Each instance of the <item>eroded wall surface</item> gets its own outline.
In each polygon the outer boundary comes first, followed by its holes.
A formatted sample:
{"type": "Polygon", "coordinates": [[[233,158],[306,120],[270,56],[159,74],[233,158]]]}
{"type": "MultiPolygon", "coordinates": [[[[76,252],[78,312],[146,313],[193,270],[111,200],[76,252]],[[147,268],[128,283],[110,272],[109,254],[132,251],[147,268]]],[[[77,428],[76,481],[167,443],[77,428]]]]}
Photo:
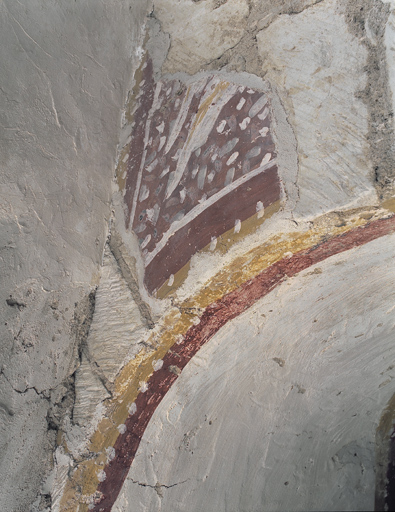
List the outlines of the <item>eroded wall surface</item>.
{"type": "MultiPolygon", "coordinates": [[[[1,420],[0,507],[4,512],[28,511],[53,463],[57,432],[65,410],[71,410],[74,399],[74,375],[80,359],[81,345],[85,340],[94,307],[94,298],[110,216],[111,185],[121,124],[121,112],[130,84],[132,69],[137,60],[146,9],[145,2],[43,2],[36,0],[21,3],[7,0],[0,3],[1,76],[0,81],[0,244],[1,301],[0,414],[1,420]]],[[[41,511],[51,500],[48,488],[43,495],[41,511]]]]}
{"type": "MultiPolygon", "coordinates": [[[[15,224],[14,244],[28,240],[18,207],[34,212],[43,235],[33,235],[35,251],[21,253],[32,270],[36,257],[47,268],[54,258],[64,274],[43,273],[55,289],[38,277],[4,292],[7,327],[15,339],[1,374],[15,390],[19,398],[32,394],[41,411],[36,413],[48,449],[31,439],[41,456],[53,454],[53,463],[38,463],[41,473],[28,483],[25,502],[42,488],[33,510],[70,511],[146,511],[371,510],[393,505],[391,438],[394,428],[394,316],[393,269],[395,221],[394,185],[393,54],[395,48],[393,3],[379,0],[262,1],[226,0],[157,0],[150,4],[92,6],[92,20],[79,27],[77,71],[68,68],[71,49],[55,70],[65,78],[48,90],[47,115],[52,122],[51,136],[44,137],[35,124],[29,132],[39,141],[30,158],[40,158],[42,148],[54,154],[58,133],[71,155],[50,182],[47,167],[21,173],[21,179],[31,176],[33,192],[11,202],[6,212],[15,224]],[[68,95],[76,72],[79,80],[74,106],[87,115],[85,128],[71,126],[68,95]],[[37,343],[28,341],[41,324],[46,326],[39,353],[46,367],[22,367],[18,358],[34,363],[37,343]],[[69,202],[51,189],[54,182],[65,188],[69,202]],[[18,343],[24,345],[24,357],[17,354],[18,343]],[[54,433],[48,439],[45,417],[54,433]],[[80,149],[85,131],[89,144],[80,149]],[[117,116],[123,103],[120,132],[117,116]],[[84,189],[89,199],[77,202],[84,189]]],[[[36,53],[25,52],[38,77],[45,81],[50,73],[35,60],[54,49],[28,38],[36,53]]],[[[17,417],[5,398],[3,411],[11,431],[26,428],[33,404],[17,417]]],[[[6,25],[21,48],[23,19],[5,4],[6,25]]],[[[87,15],[87,7],[75,7],[63,19],[87,15]]],[[[26,150],[16,146],[14,160],[26,150]]],[[[31,459],[21,454],[22,465],[31,459]]]]}

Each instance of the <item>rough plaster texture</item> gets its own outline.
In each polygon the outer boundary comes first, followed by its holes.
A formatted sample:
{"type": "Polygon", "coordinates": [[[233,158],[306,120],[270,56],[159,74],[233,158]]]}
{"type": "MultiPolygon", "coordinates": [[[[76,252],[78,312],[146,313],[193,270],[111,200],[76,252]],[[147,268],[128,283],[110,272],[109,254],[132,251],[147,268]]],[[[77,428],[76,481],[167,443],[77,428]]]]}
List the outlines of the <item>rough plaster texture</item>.
{"type": "Polygon", "coordinates": [[[91,356],[98,364],[108,380],[112,383],[121,365],[127,355],[131,356],[138,351],[132,342],[135,340],[142,339],[146,329],[142,321],[139,310],[134,300],[131,292],[121,273],[114,257],[107,246],[105,251],[100,284],[96,297],[96,308],[87,343],[91,356]]]}
{"type": "MultiPolygon", "coordinates": [[[[391,0],[390,4],[391,10],[387,23],[385,27],[385,39],[386,57],[388,69],[389,80],[389,84],[391,89],[392,95],[392,111],[395,111],[395,2],[391,0]]],[[[392,117],[393,128],[395,129],[395,120],[393,116],[392,117]]]]}
{"type": "Polygon", "coordinates": [[[283,99],[298,142],[299,164],[298,186],[300,193],[300,200],[295,212],[297,216],[318,214],[346,205],[373,204],[376,196],[371,173],[371,165],[367,159],[368,145],[366,138],[368,112],[362,101],[355,94],[365,86],[366,78],[364,71],[367,54],[364,48],[353,35],[348,32],[345,20],[337,11],[336,1],[326,1],[306,10],[297,16],[284,15],[277,19],[266,29],[257,34],[258,48],[263,64],[263,72],[268,81],[276,83],[280,95],[283,99]]]}
{"type": "Polygon", "coordinates": [[[153,15],[160,21],[163,31],[170,34],[170,48],[163,71],[168,72],[184,71],[193,74],[197,72],[205,65],[218,58],[227,50],[235,46],[241,39],[246,28],[246,22],[249,12],[248,2],[244,0],[228,0],[224,2],[220,0],[209,0],[194,2],[174,0],[159,0],[154,3],[153,15]]]}
{"type": "Polygon", "coordinates": [[[287,281],[248,311],[222,329],[190,362],[156,411],[145,434],[121,494],[113,508],[117,512],[158,510],[197,511],[326,510],[372,510],[374,503],[375,453],[375,433],[381,413],[393,392],[394,369],[390,364],[393,359],[394,306],[395,296],[392,284],[394,277],[395,236],[391,235],[349,252],[331,258],[287,281]]]}
{"type": "Polygon", "coordinates": [[[112,254],[108,245],[105,246],[100,283],[95,299],[95,310],[87,339],[82,351],[82,362],[76,373],[75,386],[76,396],[73,411],[73,421],[80,426],[89,426],[92,422],[97,406],[111,394],[115,377],[125,362],[136,355],[141,347],[147,329],[142,320],[138,307],[126,282],[123,278],[116,260],[112,254]]]}
{"type": "MultiPolygon", "coordinates": [[[[150,376],[162,368],[164,357],[172,357],[171,340],[180,341],[180,329],[199,324],[199,316],[219,285],[226,294],[245,271],[252,278],[256,258],[267,258],[267,265],[307,247],[318,247],[336,233],[390,214],[394,175],[394,2],[322,0],[158,0],[150,5],[145,0],[60,3],[34,0],[25,5],[5,0],[0,5],[1,76],[0,81],[0,227],[1,317],[0,428],[1,434],[0,509],[8,511],[58,512],[100,510],[100,483],[106,482],[103,467],[116,457],[114,447],[134,413],[134,400],[146,392],[150,376]],[[135,100],[144,90],[139,72],[148,50],[155,81],[178,80],[183,88],[207,75],[269,93],[281,191],[281,209],[233,246],[193,255],[183,284],[162,301],[151,298],[144,287],[144,265],[137,238],[125,225],[123,189],[111,181],[115,165],[124,172],[126,155],[141,151],[131,140],[135,100]],[[244,262],[240,273],[228,271],[244,262]],[[143,43],[142,34],[146,18],[148,30],[143,43]],[[105,236],[111,232],[103,255],[105,236]]],[[[394,322],[393,268],[394,240],[393,234],[322,263],[290,279],[217,333],[183,371],[172,365],[170,375],[176,381],[150,421],[114,510],[317,510],[372,509],[375,465],[388,463],[388,453],[375,463],[375,429],[393,392],[392,345],[394,322]]]]}
{"type": "MultiPolygon", "coordinates": [[[[51,463],[56,430],[48,430],[47,413],[64,400],[70,385],[69,379],[78,364],[78,325],[85,323],[81,303],[98,281],[98,272],[110,211],[110,195],[120,123],[120,110],[123,105],[139,46],[146,6],[144,1],[129,2],[97,1],[64,3],[33,0],[26,3],[4,1],[0,3],[1,72],[0,83],[0,178],[1,208],[0,212],[1,332],[1,381],[2,447],[0,470],[0,508],[5,511],[27,511],[51,463]]],[[[55,421],[50,428],[59,428],[55,421]]]]}

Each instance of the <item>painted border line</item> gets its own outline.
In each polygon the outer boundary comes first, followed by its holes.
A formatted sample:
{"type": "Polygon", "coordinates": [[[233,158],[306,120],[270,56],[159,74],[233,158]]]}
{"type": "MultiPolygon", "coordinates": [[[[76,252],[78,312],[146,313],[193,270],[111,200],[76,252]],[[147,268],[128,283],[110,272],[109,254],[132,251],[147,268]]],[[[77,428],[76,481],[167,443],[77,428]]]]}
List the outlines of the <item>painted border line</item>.
{"type": "Polygon", "coordinates": [[[354,229],[275,263],[253,278],[247,281],[237,289],[206,307],[199,323],[188,330],[182,342],[169,350],[163,360],[163,366],[150,377],[148,384],[148,389],[144,392],[140,392],[135,402],[136,412],[128,417],[125,423],[125,432],[119,435],[114,445],[115,457],[104,467],[105,480],[100,483],[97,489],[102,499],[90,509],[99,512],[110,512],[120,492],[136,453],[145,430],[154,412],[182,370],[203,345],[213,337],[223,325],[242,313],[271,291],[287,278],[291,277],[313,265],[335,255],[363,245],[381,237],[395,232],[395,215],[354,229]]]}

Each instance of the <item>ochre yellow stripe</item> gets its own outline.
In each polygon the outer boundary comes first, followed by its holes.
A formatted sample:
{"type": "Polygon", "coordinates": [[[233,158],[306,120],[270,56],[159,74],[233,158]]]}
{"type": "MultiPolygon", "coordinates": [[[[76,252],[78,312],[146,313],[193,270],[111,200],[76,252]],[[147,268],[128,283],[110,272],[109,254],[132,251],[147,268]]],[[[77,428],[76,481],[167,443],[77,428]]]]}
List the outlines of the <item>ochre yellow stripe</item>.
{"type": "Polygon", "coordinates": [[[227,88],[229,86],[229,82],[219,82],[216,86],[213,92],[209,96],[199,107],[198,111],[196,115],[188,137],[186,145],[188,145],[191,138],[195,130],[200,123],[204,118],[212,102],[218,99],[227,88]]]}
{"type": "MultiPolygon", "coordinates": [[[[254,232],[263,222],[269,218],[281,208],[281,201],[277,201],[265,209],[264,215],[260,218],[255,214],[241,223],[241,228],[239,233],[235,233],[233,228],[227,231],[217,238],[217,244],[214,253],[225,254],[231,246],[245,238],[248,235],[254,232]]],[[[156,295],[158,298],[162,298],[174,296],[176,291],[186,279],[190,266],[190,261],[180,269],[174,276],[174,280],[171,286],[168,285],[169,280],[159,289],[156,295]]],[[[200,252],[206,252],[210,251],[210,244],[207,244],[200,252]]]]}
{"type": "MultiPolygon", "coordinates": [[[[97,474],[106,464],[106,448],[113,446],[119,434],[117,427],[125,421],[128,415],[128,407],[136,399],[141,381],[147,381],[153,372],[153,360],[162,359],[171,346],[193,325],[193,319],[188,308],[198,311],[203,309],[226,294],[236,289],[246,281],[254,277],[274,263],[284,258],[287,253],[295,253],[321,243],[325,238],[337,236],[357,227],[366,225],[373,216],[377,218],[388,213],[374,208],[341,212],[341,223],[335,214],[325,215],[315,220],[313,228],[305,232],[283,233],[270,237],[266,242],[234,260],[211,279],[195,295],[171,309],[162,320],[160,331],[152,334],[148,341],[155,349],[149,352],[144,349],[122,369],[115,382],[115,391],[113,397],[107,403],[106,417],[100,422],[97,429],[90,439],[89,448],[94,457],[88,461],[79,461],[78,466],[67,483],[61,502],[60,510],[64,512],[79,511],[88,511],[87,499],[97,490],[98,482],[97,474]]],[[[177,295],[175,291],[172,299],[176,302],[177,295]]],[[[67,451],[65,440],[62,444],[67,451]]]]}

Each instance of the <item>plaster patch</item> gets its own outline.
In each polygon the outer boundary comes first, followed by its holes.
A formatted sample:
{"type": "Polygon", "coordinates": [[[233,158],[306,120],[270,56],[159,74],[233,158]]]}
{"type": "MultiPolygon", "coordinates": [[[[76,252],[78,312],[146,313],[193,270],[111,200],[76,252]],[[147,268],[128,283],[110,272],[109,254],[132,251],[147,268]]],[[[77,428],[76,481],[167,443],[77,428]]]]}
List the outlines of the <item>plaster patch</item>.
{"type": "Polygon", "coordinates": [[[364,71],[367,55],[365,47],[348,31],[346,23],[338,11],[336,0],[330,0],[316,5],[295,16],[283,15],[257,35],[258,47],[263,63],[262,71],[268,79],[277,85],[279,93],[285,103],[298,143],[299,173],[297,181],[300,195],[300,199],[295,209],[295,216],[314,215],[349,205],[373,204],[377,199],[373,183],[371,166],[367,158],[369,148],[366,138],[368,131],[368,114],[366,106],[355,94],[366,85],[366,75],[364,71]]]}
{"type": "Polygon", "coordinates": [[[207,63],[221,56],[223,52],[237,44],[243,36],[249,11],[248,2],[244,0],[229,0],[215,10],[213,0],[192,3],[186,0],[179,1],[173,0],[156,0],[154,14],[161,23],[162,30],[170,35],[171,43],[167,58],[162,68],[163,72],[171,72],[184,71],[193,74],[200,70],[207,63]]]}

